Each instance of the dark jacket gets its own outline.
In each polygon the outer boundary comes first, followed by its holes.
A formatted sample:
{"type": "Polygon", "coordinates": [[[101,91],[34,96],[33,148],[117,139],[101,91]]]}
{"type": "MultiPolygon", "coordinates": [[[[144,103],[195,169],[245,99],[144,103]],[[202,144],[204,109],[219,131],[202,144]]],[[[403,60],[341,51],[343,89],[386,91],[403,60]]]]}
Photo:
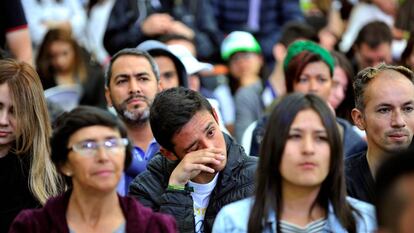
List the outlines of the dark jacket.
{"type": "Polygon", "coordinates": [[[0,184],[2,188],[0,195],[0,233],[7,232],[13,220],[21,210],[41,207],[41,205],[32,194],[29,188],[29,175],[31,154],[19,155],[15,155],[12,151],[15,149],[11,149],[8,154],[0,159],[0,184]]]}
{"type": "MultiPolygon", "coordinates": [[[[36,232],[42,233],[46,232],[53,233],[69,233],[68,224],[66,220],[66,214],[70,196],[70,192],[65,193],[65,194],[55,198],[50,199],[46,204],[44,208],[40,209],[27,210],[23,211],[17,216],[12,225],[9,232],[11,233],[20,232],[24,233],[29,232],[33,233],[36,232]]],[[[126,233],[135,232],[139,233],[144,232],[153,233],[160,232],[176,232],[176,223],[172,217],[164,214],[154,213],[151,209],[147,208],[132,198],[119,196],[119,200],[126,222],[126,233]]]]}
{"type": "Polygon", "coordinates": [[[250,29],[247,23],[249,16],[250,4],[251,0],[210,0],[211,2],[213,11],[216,18],[217,24],[222,33],[223,39],[225,35],[237,30],[247,31],[253,34],[260,44],[266,60],[274,62],[272,52],[273,45],[279,41],[283,25],[288,22],[294,20],[299,21],[303,21],[303,15],[299,5],[299,0],[260,0],[259,17],[259,30],[250,29]]]}
{"type": "Polygon", "coordinates": [[[375,191],[375,182],[370,170],[367,159],[366,154],[366,150],[351,156],[345,160],[345,172],[347,191],[348,195],[357,199],[373,204],[376,198],[375,191]]]}
{"type": "MultiPolygon", "coordinates": [[[[178,163],[169,160],[160,154],[157,154],[151,161],[148,166],[146,171],[137,176],[130,186],[130,195],[135,197],[143,204],[150,207],[155,210],[173,215],[176,218],[180,233],[190,232],[194,232],[195,224],[193,206],[193,201],[189,191],[166,191],[170,175],[178,163]]],[[[242,147],[236,143],[229,136],[225,135],[225,139],[227,147],[227,164],[223,171],[220,172],[216,186],[212,192],[208,206],[205,214],[204,225],[204,232],[211,232],[213,223],[216,216],[220,209],[225,205],[252,195],[254,191],[254,174],[256,169],[257,159],[246,155],[242,147]]]]}
{"type": "Polygon", "coordinates": [[[108,53],[112,55],[124,48],[135,47],[140,43],[148,39],[157,39],[157,36],[149,37],[143,34],[140,26],[144,20],[149,15],[155,13],[168,13],[176,20],[180,21],[189,27],[194,31],[195,35],[194,39],[199,59],[207,59],[219,52],[218,51],[220,40],[218,36],[218,28],[210,6],[209,1],[202,1],[186,0],[180,1],[164,0],[160,0],[160,6],[154,6],[151,0],[123,0],[121,1],[116,1],[109,18],[107,28],[104,37],[104,46],[108,53]]]}

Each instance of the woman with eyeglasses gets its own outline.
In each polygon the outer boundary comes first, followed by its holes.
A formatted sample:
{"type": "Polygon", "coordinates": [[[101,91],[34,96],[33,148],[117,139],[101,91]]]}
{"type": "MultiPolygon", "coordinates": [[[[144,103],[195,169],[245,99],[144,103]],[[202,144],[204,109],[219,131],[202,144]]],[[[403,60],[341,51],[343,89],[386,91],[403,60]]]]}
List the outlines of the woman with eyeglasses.
{"type": "Polygon", "coordinates": [[[342,145],[334,116],[325,101],[313,94],[294,93],[282,98],[271,113],[261,147],[261,152],[256,175],[256,187],[255,196],[235,202],[224,207],[217,216],[213,228],[213,233],[247,232],[251,233],[268,232],[333,232],[337,233],[348,232],[374,232],[376,228],[376,221],[374,207],[367,203],[346,197],[343,162],[342,145]]]}
{"type": "Polygon", "coordinates": [[[65,176],[70,188],[65,194],[49,200],[43,209],[37,210],[27,210],[18,214],[9,232],[118,232],[176,232],[176,224],[174,219],[170,216],[152,212],[134,199],[117,195],[116,188],[121,177],[123,170],[127,168],[131,160],[131,146],[128,141],[125,127],[115,116],[108,112],[94,107],[81,106],[68,113],[65,113],[57,119],[55,129],[51,140],[52,160],[59,171],[65,176]]]}

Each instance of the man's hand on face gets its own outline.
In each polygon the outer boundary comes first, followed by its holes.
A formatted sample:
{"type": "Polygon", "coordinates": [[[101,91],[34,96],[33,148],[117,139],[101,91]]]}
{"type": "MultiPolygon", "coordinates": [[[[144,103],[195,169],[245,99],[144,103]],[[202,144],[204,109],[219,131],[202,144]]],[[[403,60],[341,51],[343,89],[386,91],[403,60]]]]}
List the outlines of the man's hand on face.
{"type": "Polygon", "coordinates": [[[206,148],[208,149],[203,149],[191,152],[185,155],[184,157],[177,166],[172,173],[169,180],[169,185],[180,186],[185,186],[188,182],[190,180],[198,175],[202,172],[214,173],[216,171],[207,165],[219,165],[225,158],[224,154],[222,150],[217,148],[206,148]]]}

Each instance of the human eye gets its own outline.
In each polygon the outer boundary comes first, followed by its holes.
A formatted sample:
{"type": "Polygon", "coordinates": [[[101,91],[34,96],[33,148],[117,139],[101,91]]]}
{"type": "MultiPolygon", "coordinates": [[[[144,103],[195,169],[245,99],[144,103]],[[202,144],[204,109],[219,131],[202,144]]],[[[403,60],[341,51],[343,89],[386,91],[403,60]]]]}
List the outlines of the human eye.
{"type": "Polygon", "coordinates": [[[172,72],[167,72],[162,76],[167,79],[171,79],[174,75],[174,73],[172,72]]]}
{"type": "Polygon", "coordinates": [[[288,138],[289,139],[296,140],[301,139],[301,134],[297,133],[289,133],[288,138]]]}
{"type": "Polygon", "coordinates": [[[414,110],[413,106],[409,105],[411,106],[405,106],[403,109],[403,111],[409,113],[413,111],[414,110]]]}
{"type": "Polygon", "coordinates": [[[378,108],[377,111],[378,113],[385,114],[390,112],[390,109],[385,107],[381,107],[383,108],[378,108]]]}
{"type": "Polygon", "coordinates": [[[215,135],[215,128],[212,128],[207,131],[207,136],[211,138],[212,137],[215,135]]]}
{"type": "Polygon", "coordinates": [[[308,82],[308,77],[304,76],[300,76],[298,82],[300,83],[304,83],[308,82]]]}
{"type": "Polygon", "coordinates": [[[84,142],[80,142],[78,145],[79,149],[84,150],[93,150],[97,148],[97,143],[93,141],[82,141],[84,142]]]}
{"type": "Polygon", "coordinates": [[[95,152],[98,146],[96,142],[94,141],[83,141],[78,143],[73,146],[73,150],[78,153],[85,156],[90,156],[94,155],[95,152]]]}
{"type": "Polygon", "coordinates": [[[138,80],[144,82],[149,80],[149,77],[147,76],[140,76],[139,75],[138,80]]]}
{"type": "Polygon", "coordinates": [[[127,83],[128,79],[126,78],[118,78],[116,81],[116,85],[119,85],[127,83]]]}
{"type": "Polygon", "coordinates": [[[323,134],[317,134],[315,137],[316,141],[321,142],[327,142],[328,140],[328,139],[327,135],[323,134]]]}
{"type": "Polygon", "coordinates": [[[327,78],[325,76],[321,75],[320,74],[317,78],[318,82],[322,83],[327,82],[327,78]]]}

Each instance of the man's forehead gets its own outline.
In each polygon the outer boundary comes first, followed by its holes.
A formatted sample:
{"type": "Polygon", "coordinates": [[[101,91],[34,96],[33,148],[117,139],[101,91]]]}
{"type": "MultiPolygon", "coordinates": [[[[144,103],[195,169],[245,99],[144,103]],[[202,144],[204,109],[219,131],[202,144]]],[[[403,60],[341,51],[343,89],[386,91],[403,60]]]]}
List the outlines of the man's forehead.
{"type": "Polygon", "coordinates": [[[154,75],[152,70],[151,65],[148,60],[144,57],[135,56],[131,55],[124,55],[115,60],[112,66],[112,77],[115,77],[120,74],[131,74],[145,72],[149,73],[150,75],[154,75]]]}
{"type": "Polygon", "coordinates": [[[394,70],[384,70],[377,74],[368,84],[364,93],[365,97],[365,104],[368,104],[368,102],[372,102],[376,105],[382,104],[386,105],[387,104],[392,105],[397,102],[402,104],[407,102],[414,101],[414,84],[406,77],[402,74],[394,70]]]}

